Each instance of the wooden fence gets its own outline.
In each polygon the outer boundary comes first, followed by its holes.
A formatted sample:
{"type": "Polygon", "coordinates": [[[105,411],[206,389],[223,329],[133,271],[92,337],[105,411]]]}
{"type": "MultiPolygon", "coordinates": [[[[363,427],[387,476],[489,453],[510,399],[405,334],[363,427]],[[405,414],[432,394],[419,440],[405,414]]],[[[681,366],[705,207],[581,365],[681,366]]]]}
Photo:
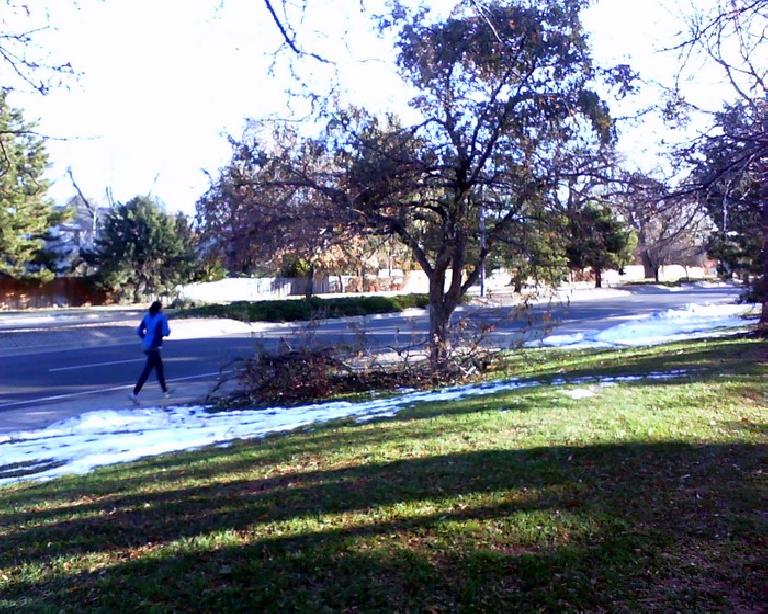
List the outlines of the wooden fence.
{"type": "Polygon", "coordinates": [[[71,307],[79,307],[93,305],[101,305],[108,302],[108,293],[98,288],[89,279],[70,277],[63,277],[44,283],[6,278],[0,278],[0,310],[10,310],[36,308],[71,307]]]}

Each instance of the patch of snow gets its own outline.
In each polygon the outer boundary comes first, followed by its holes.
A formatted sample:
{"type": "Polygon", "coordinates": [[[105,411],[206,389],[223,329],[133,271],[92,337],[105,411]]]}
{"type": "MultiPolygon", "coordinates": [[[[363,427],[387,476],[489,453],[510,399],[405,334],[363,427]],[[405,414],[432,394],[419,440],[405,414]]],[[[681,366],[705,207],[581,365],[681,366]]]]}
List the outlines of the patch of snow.
{"type": "Polygon", "coordinates": [[[668,286],[660,284],[658,285],[654,284],[649,286],[647,286],[657,290],[662,291],[670,292],[671,293],[684,291],[688,291],[688,289],[682,286],[668,286]]]}
{"type": "Polygon", "coordinates": [[[197,319],[174,319],[170,321],[171,333],[170,339],[184,339],[207,338],[231,335],[250,335],[269,330],[273,330],[277,328],[289,328],[293,325],[289,323],[281,323],[259,322],[248,323],[230,319],[210,318],[201,318],[197,319]]]}
{"type": "Polygon", "coordinates": [[[700,280],[692,283],[693,286],[699,288],[721,288],[734,287],[733,283],[729,283],[724,281],[716,281],[700,280]]]}
{"type": "Polygon", "coordinates": [[[376,320],[383,320],[395,318],[411,318],[427,315],[427,310],[420,308],[408,308],[398,312],[375,314],[360,316],[348,316],[343,319],[346,320],[367,319],[376,320]]]}
{"type": "Polygon", "coordinates": [[[629,314],[613,316],[606,318],[607,320],[614,321],[634,321],[645,320],[653,316],[651,313],[642,313],[638,314],[629,314]]]}
{"type": "Polygon", "coordinates": [[[636,382],[644,380],[668,380],[683,377],[688,374],[688,371],[680,369],[665,371],[654,371],[641,375],[626,375],[603,377],[588,376],[570,379],[560,378],[555,379],[550,382],[553,385],[561,386],[579,384],[594,384],[602,386],[606,386],[615,385],[619,383],[636,382]]]}
{"type": "Polygon", "coordinates": [[[725,329],[731,330],[745,327],[747,323],[743,317],[757,314],[759,305],[721,304],[690,304],[680,310],[670,310],[653,314],[643,319],[623,322],[594,333],[566,335],[552,335],[529,345],[539,345],[575,348],[653,345],[710,334],[714,331],[725,329]]]}
{"type": "Polygon", "coordinates": [[[595,396],[595,392],[591,390],[587,389],[569,389],[564,391],[564,394],[573,400],[579,400],[595,396]]]}
{"type": "Polygon", "coordinates": [[[584,340],[584,333],[574,333],[576,334],[554,335],[546,336],[542,341],[544,345],[557,347],[560,346],[573,346],[582,343],[584,340]]]}
{"type": "Polygon", "coordinates": [[[557,293],[557,299],[563,301],[569,301],[573,302],[584,301],[592,301],[600,299],[611,299],[629,296],[633,293],[627,290],[611,288],[560,288],[557,293]]]}

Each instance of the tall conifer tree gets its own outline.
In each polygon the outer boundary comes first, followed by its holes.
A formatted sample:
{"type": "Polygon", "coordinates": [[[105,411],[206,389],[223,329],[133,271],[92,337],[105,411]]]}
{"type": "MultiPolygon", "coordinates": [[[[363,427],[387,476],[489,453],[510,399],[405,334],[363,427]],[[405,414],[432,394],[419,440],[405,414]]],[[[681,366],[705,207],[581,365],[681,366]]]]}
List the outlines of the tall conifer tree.
{"type": "Polygon", "coordinates": [[[34,124],[25,121],[20,110],[12,108],[7,104],[6,95],[0,91],[0,275],[21,278],[29,277],[49,280],[54,275],[45,265],[34,263],[42,247],[44,235],[50,227],[62,221],[66,213],[55,212],[46,196],[49,184],[43,177],[48,161],[43,138],[36,133],[34,124]]]}

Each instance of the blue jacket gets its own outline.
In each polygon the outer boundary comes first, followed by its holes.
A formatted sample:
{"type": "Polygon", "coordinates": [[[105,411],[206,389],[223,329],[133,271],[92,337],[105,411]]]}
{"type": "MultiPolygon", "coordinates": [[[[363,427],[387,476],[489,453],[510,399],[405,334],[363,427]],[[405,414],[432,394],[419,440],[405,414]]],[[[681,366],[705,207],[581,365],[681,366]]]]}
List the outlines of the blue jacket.
{"type": "Polygon", "coordinates": [[[161,347],[163,337],[170,335],[170,330],[167,319],[161,311],[154,315],[147,313],[143,318],[137,329],[137,334],[142,340],[142,347],[146,350],[161,347]]]}

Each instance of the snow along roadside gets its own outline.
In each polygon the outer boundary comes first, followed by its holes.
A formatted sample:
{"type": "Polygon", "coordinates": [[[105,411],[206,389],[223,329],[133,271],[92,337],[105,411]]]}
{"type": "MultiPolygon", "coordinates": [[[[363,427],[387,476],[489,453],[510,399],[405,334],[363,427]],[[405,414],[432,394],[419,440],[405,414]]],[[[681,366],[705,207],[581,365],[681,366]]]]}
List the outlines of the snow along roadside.
{"type": "Polygon", "coordinates": [[[642,317],[637,317],[597,332],[566,335],[551,335],[529,345],[575,348],[653,345],[711,335],[717,331],[732,333],[736,330],[747,328],[751,323],[748,318],[759,315],[761,306],[756,304],[719,304],[688,304],[684,309],[659,312],[642,317]]]}

